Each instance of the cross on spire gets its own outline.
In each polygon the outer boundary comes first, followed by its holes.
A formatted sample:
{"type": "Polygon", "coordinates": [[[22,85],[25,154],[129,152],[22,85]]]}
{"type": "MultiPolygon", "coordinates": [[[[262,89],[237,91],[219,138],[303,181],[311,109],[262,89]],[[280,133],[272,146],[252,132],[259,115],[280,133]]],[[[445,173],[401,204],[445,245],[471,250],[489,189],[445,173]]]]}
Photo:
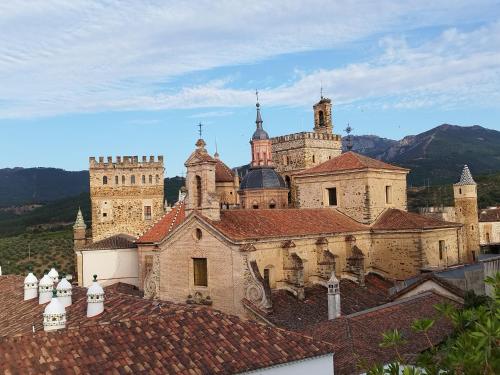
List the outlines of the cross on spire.
{"type": "Polygon", "coordinates": [[[255,93],[256,95],[257,105],[259,102],[259,95],[258,97],[259,93],[257,89],[256,89],[255,93]]]}
{"type": "Polygon", "coordinates": [[[322,82],[321,80],[320,87],[320,98],[323,99],[323,87],[322,82]]]}

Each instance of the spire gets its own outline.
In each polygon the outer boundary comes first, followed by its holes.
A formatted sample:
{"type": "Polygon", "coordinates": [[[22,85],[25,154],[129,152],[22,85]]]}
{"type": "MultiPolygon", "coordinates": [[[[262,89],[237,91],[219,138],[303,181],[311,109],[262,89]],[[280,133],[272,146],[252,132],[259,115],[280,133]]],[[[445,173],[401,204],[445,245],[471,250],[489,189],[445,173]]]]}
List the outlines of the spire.
{"type": "Polygon", "coordinates": [[[476,185],[476,184],[467,165],[464,165],[460,180],[456,185],[476,185]]]}
{"type": "Polygon", "coordinates": [[[263,126],[263,121],[261,116],[259,99],[258,98],[258,92],[256,89],[256,96],[257,100],[256,105],[256,130],[253,135],[252,138],[254,140],[265,140],[269,139],[268,133],[264,131],[263,126]]]}
{"type": "Polygon", "coordinates": [[[215,151],[214,158],[219,159],[219,155],[220,156],[218,152],[217,138],[216,140],[215,138],[215,151]]]}
{"type": "Polygon", "coordinates": [[[77,215],[73,228],[76,229],[86,229],[86,225],[80,207],[79,207],[77,215]]]}

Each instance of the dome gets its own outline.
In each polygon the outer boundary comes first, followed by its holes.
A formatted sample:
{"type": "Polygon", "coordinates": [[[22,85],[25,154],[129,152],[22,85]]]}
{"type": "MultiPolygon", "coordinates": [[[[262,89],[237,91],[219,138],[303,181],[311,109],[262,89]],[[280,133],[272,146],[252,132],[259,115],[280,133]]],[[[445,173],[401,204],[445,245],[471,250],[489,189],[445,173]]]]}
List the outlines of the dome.
{"type": "Polygon", "coordinates": [[[45,274],[40,281],[39,284],[40,287],[49,287],[53,286],[54,283],[51,277],[47,274],[45,274]]]}
{"type": "Polygon", "coordinates": [[[243,178],[240,185],[240,189],[286,189],[287,187],[282,177],[271,167],[254,167],[256,168],[251,168],[248,172],[243,178]]]}
{"type": "Polygon", "coordinates": [[[60,303],[59,299],[57,297],[53,297],[50,302],[45,308],[44,313],[44,315],[60,315],[65,314],[65,309],[64,305],[60,303]]]}
{"type": "Polygon", "coordinates": [[[268,140],[269,138],[269,136],[267,132],[262,128],[257,128],[253,134],[252,139],[253,140],[268,140]]]}
{"type": "Polygon", "coordinates": [[[51,268],[51,269],[48,274],[48,275],[55,283],[58,280],[59,276],[59,274],[55,268],[51,268]]]}
{"type": "Polygon", "coordinates": [[[38,283],[38,280],[35,275],[31,272],[29,272],[29,273],[24,280],[24,284],[34,284],[38,283]]]}
{"type": "Polygon", "coordinates": [[[66,278],[63,278],[58,284],[56,289],[59,291],[66,290],[71,290],[72,288],[72,286],[66,278]]]}

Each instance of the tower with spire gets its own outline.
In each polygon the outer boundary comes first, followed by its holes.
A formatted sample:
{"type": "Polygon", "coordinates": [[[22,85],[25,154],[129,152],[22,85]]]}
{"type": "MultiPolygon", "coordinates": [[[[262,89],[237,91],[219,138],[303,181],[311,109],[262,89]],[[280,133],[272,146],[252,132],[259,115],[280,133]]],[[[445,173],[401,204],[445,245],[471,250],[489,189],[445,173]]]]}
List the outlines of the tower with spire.
{"type": "Polygon", "coordinates": [[[250,141],[252,152],[252,160],[251,165],[252,167],[263,166],[273,166],[272,157],[272,144],[268,134],[263,128],[263,122],[261,114],[260,105],[258,98],[258,91],[256,91],[257,102],[256,103],[256,129],[250,141]]]}
{"type": "Polygon", "coordinates": [[[83,247],[86,243],[86,229],[87,227],[85,223],[81,209],[79,207],[75,222],[73,226],[73,235],[74,247],[75,249],[83,247]]]}
{"type": "Polygon", "coordinates": [[[477,186],[467,165],[465,165],[459,181],[453,185],[456,221],[463,224],[463,241],[464,255],[462,261],[467,262],[474,262],[479,252],[480,247],[477,198],[477,186]]]}

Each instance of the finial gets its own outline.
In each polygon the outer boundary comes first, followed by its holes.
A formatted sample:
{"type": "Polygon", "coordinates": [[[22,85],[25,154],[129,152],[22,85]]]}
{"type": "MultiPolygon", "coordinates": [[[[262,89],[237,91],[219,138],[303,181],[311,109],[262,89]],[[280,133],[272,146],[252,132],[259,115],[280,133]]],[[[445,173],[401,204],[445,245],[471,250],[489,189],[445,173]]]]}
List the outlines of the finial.
{"type": "Polygon", "coordinates": [[[259,101],[258,93],[259,95],[259,93],[257,89],[256,90],[255,92],[256,96],[256,106],[258,107],[260,106],[259,101]]]}
{"type": "Polygon", "coordinates": [[[322,82],[321,80],[320,87],[320,98],[323,99],[323,87],[322,82]]]}
{"type": "Polygon", "coordinates": [[[95,273],[93,276],[93,281],[96,282],[97,282],[97,276],[95,273]]]}
{"type": "Polygon", "coordinates": [[[54,286],[52,293],[52,297],[55,298],[57,297],[57,290],[54,286]]]}
{"type": "Polygon", "coordinates": [[[351,151],[353,147],[353,143],[351,133],[353,130],[353,129],[348,122],[345,132],[347,133],[347,141],[346,146],[349,152],[350,151],[351,151]]]}
{"type": "Polygon", "coordinates": [[[217,143],[217,139],[215,137],[215,152],[214,156],[215,158],[219,158],[218,147],[217,143]]]}

